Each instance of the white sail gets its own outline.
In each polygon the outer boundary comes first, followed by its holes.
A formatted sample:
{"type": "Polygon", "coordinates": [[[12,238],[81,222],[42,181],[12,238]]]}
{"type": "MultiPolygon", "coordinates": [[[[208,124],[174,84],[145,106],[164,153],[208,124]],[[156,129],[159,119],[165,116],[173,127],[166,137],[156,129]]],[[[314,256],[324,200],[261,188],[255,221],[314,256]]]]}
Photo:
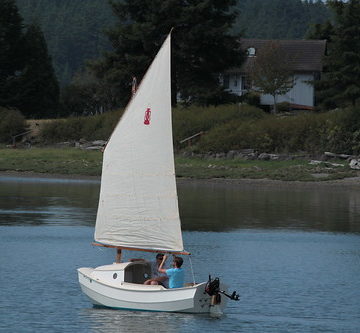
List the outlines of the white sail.
{"type": "Polygon", "coordinates": [[[146,249],[170,251],[182,251],[183,247],[176,189],[173,153],[171,109],[170,50],[170,34],[165,41],[141,83],[137,92],[131,101],[111,137],[104,152],[100,196],[95,231],[95,240],[103,244],[141,249],[146,249]]]}

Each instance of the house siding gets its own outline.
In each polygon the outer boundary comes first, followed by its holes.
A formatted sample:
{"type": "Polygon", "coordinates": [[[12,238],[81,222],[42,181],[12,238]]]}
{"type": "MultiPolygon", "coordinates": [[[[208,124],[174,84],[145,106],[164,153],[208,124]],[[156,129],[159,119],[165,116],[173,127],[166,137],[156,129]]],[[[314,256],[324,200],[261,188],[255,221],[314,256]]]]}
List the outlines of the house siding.
{"type": "MultiPolygon", "coordinates": [[[[314,107],[314,87],[311,82],[315,80],[315,75],[311,73],[298,73],[294,75],[295,84],[292,89],[286,94],[277,96],[277,103],[285,102],[289,102],[291,104],[303,105],[305,106],[314,107]]],[[[243,89],[244,85],[245,76],[241,73],[230,73],[229,76],[229,86],[227,90],[232,93],[240,96],[247,92],[247,90],[243,89]]],[[[261,95],[260,103],[264,105],[273,105],[273,96],[266,94],[267,95],[261,95]]]]}
{"type": "MultiPolygon", "coordinates": [[[[289,68],[292,72],[295,83],[293,87],[287,94],[277,96],[277,103],[287,102],[301,106],[314,107],[315,97],[314,86],[311,82],[315,81],[320,75],[322,71],[322,57],[324,56],[326,48],[326,40],[277,40],[277,42],[285,54],[295,55],[291,63],[289,68]]],[[[249,72],[259,50],[266,46],[269,40],[247,39],[241,39],[241,44],[244,51],[248,50],[248,56],[240,68],[232,68],[226,71],[227,82],[224,88],[230,92],[239,96],[247,92],[247,86],[244,81],[245,77],[249,72]]],[[[273,105],[273,97],[269,95],[261,95],[261,104],[269,105],[273,105]]]]}
{"type": "MultiPolygon", "coordinates": [[[[295,82],[294,86],[290,91],[283,95],[277,95],[277,103],[288,102],[292,104],[302,105],[312,107],[314,106],[314,89],[313,85],[309,82],[314,80],[314,74],[295,74],[294,77],[295,82]]],[[[261,104],[268,105],[273,105],[273,97],[270,95],[261,95],[261,104]]]]}

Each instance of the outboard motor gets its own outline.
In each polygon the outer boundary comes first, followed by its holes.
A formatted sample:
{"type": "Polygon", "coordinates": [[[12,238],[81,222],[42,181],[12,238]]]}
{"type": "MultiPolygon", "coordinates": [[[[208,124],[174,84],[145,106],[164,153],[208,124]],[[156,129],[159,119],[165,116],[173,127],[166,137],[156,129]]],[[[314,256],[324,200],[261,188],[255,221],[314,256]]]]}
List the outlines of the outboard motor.
{"type": "Polygon", "coordinates": [[[209,279],[205,286],[205,293],[207,293],[210,297],[211,295],[210,311],[210,315],[218,317],[222,315],[222,313],[220,307],[221,299],[221,295],[219,294],[222,294],[231,299],[237,301],[239,301],[240,297],[239,296],[235,291],[230,295],[228,294],[224,291],[220,290],[220,281],[218,277],[212,280],[211,275],[209,275],[209,279]]]}
{"type": "Polygon", "coordinates": [[[224,291],[220,290],[220,281],[218,277],[217,277],[213,279],[212,280],[211,275],[209,275],[209,279],[205,287],[205,292],[210,296],[215,296],[220,300],[216,304],[221,302],[221,298],[220,294],[224,295],[232,300],[239,301],[240,297],[235,291],[230,295],[228,294],[224,291]]]}

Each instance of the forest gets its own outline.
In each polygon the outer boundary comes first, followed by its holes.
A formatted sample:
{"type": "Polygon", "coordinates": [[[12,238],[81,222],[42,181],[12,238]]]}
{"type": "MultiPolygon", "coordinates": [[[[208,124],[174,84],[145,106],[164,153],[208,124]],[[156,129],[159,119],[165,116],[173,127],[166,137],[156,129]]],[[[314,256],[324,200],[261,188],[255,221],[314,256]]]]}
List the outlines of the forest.
{"type": "MultiPolygon", "coordinates": [[[[56,74],[61,85],[69,84],[75,72],[81,69],[86,60],[97,58],[105,51],[111,47],[104,31],[113,25],[116,21],[108,1],[100,0],[63,0],[59,1],[49,0],[16,0],[20,12],[26,23],[38,22],[41,26],[48,44],[49,53],[52,57],[56,74]]],[[[242,33],[243,37],[252,38],[275,39],[303,39],[310,24],[323,23],[329,18],[330,12],[322,1],[280,0],[238,0],[232,10],[236,10],[239,12],[233,27],[234,33],[242,33]]]]}
{"type": "Polygon", "coordinates": [[[70,0],[15,0],[21,15],[24,19],[25,24],[36,22],[41,26],[48,45],[49,52],[52,58],[56,74],[61,85],[65,85],[71,81],[72,77],[76,71],[80,70],[86,60],[97,58],[99,55],[110,47],[109,42],[103,31],[114,23],[114,17],[108,2],[103,0],[78,0],[74,1],[70,0]]]}
{"type": "Polygon", "coordinates": [[[295,151],[302,150],[318,152],[326,148],[351,154],[359,152],[360,54],[360,4],[358,0],[330,0],[325,3],[318,1],[276,0],[272,1],[258,0],[189,1],[169,0],[126,0],[109,2],[92,0],[66,1],[2,0],[0,14],[1,46],[0,66],[0,142],[8,142],[9,138],[25,130],[25,119],[68,118],[53,122],[44,128],[41,136],[45,142],[72,139],[106,139],[130,97],[132,76],[141,78],[168,32],[174,27],[172,89],[174,93],[174,120],[175,138],[181,139],[198,131],[207,130],[193,149],[198,152],[235,150],[252,146],[260,151],[295,151]],[[318,101],[316,112],[303,115],[292,114],[292,118],[282,118],[264,113],[257,99],[239,100],[223,89],[217,75],[229,68],[242,65],[245,55],[240,44],[241,37],[285,39],[303,38],[327,40],[327,53],[323,60],[323,72],[320,80],[314,82],[318,101]],[[116,114],[107,111],[118,110],[116,114]]]}

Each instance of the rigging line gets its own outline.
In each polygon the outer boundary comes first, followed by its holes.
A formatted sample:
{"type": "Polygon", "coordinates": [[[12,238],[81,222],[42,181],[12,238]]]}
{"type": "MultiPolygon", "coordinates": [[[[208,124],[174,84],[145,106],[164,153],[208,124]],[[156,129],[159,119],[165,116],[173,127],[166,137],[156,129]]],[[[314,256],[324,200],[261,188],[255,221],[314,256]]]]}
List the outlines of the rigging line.
{"type": "Polygon", "coordinates": [[[193,268],[191,257],[191,255],[189,255],[189,259],[191,271],[194,285],[197,284],[195,282],[195,278],[193,268]]]}

